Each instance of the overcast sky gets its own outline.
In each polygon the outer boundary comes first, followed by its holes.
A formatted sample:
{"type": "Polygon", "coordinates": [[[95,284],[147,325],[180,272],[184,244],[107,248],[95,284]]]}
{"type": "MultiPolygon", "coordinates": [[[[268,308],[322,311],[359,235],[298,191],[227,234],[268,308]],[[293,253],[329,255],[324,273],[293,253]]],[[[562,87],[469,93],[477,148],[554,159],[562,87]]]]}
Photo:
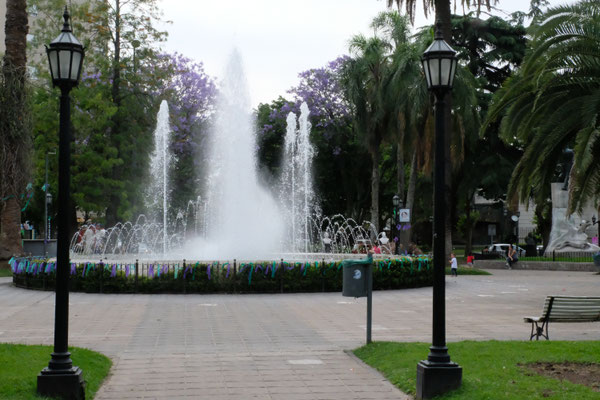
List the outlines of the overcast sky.
{"type": "MultiPolygon", "coordinates": [[[[160,0],[164,13],[164,19],[174,22],[164,28],[169,31],[169,38],[164,47],[168,52],[177,52],[203,63],[208,74],[218,78],[222,76],[228,58],[233,48],[237,47],[242,56],[251,95],[251,103],[254,108],[259,102],[268,103],[281,95],[286,96],[287,90],[298,83],[298,73],[307,69],[320,67],[343,54],[347,54],[348,41],[356,33],[370,34],[369,25],[374,16],[387,9],[387,0],[309,0],[297,1],[275,0],[203,0],[199,1],[179,0],[160,0]]],[[[498,7],[509,13],[519,10],[528,11],[529,0],[500,0],[498,7]]],[[[433,20],[426,21],[420,8],[414,26],[421,26],[433,20]]],[[[552,5],[563,4],[571,0],[549,0],[552,5]]],[[[459,5],[458,13],[463,12],[459,5]]],[[[417,1],[419,7],[423,2],[417,1]]]]}

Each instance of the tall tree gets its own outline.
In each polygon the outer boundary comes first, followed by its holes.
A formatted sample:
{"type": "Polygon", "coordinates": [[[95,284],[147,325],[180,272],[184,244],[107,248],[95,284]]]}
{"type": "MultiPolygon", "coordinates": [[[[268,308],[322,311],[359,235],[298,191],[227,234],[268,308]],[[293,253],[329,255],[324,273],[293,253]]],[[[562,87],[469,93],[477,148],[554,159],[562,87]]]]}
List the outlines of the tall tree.
{"type": "Polygon", "coordinates": [[[30,115],[27,102],[26,85],[26,54],[28,26],[27,4],[25,0],[7,0],[6,5],[5,36],[5,44],[6,50],[2,67],[2,78],[0,82],[0,168],[2,172],[0,179],[0,197],[2,201],[0,205],[0,258],[6,258],[22,252],[20,240],[20,230],[21,214],[20,197],[24,192],[29,176],[28,162],[31,148],[30,115]]]}
{"type": "MultiPolygon", "coordinates": [[[[484,118],[493,94],[521,63],[526,49],[526,30],[522,25],[492,16],[483,21],[472,14],[452,17],[454,45],[459,57],[476,79],[478,83],[478,108],[484,118]]],[[[478,213],[473,212],[473,200],[476,193],[489,199],[500,200],[505,198],[509,177],[521,154],[520,150],[501,141],[498,136],[498,123],[494,128],[487,130],[486,134],[476,140],[472,140],[464,148],[464,161],[459,168],[454,170],[453,184],[456,201],[456,211],[466,243],[465,253],[471,249],[472,230],[477,222],[478,213]]]]}
{"type": "Polygon", "coordinates": [[[569,212],[580,211],[586,201],[592,200],[597,204],[600,192],[600,57],[597,50],[600,46],[600,3],[592,0],[583,0],[576,4],[552,8],[547,11],[539,24],[531,27],[531,50],[526,57],[520,71],[511,78],[495,97],[484,128],[501,118],[501,133],[506,141],[515,142],[524,148],[524,153],[512,175],[508,193],[527,203],[532,197],[538,205],[545,202],[556,166],[565,148],[570,147],[574,149],[574,163],[569,175],[569,212]]]}
{"type": "Polygon", "coordinates": [[[381,38],[376,36],[368,38],[362,35],[357,35],[350,40],[350,49],[352,57],[346,64],[345,86],[353,107],[355,127],[364,140],[371,157],[371,222],[377,231],[379,231],[380,155],[380,147],[384,139],[389,133],[390,115],[387,109],[386,98],[386,93],[391,75],[389,59],[390,43],[381,38]]]}
{"type": "Polygon", "coordinates": [[[116,157],[111,176],[112,181],[118,183],[110,192],[110,201],[106,210],[106,221],[110,226],[120,220],[131,218],[133,211],[140,211],[143,207],[143,197],[138,195],[142,191],[143,183],[138,178],[140,169],[148,164],[148,151],[143,151],[151,146],[151,134],[155,119],[156,102],[150,82],[143,80],[147,76],[143,71],[154,71],[157,53],[156,44],[166,39],[166,32],[158,30],[154,26],[161,16],[157,0],[105,0],[94,6],[91,20],[100,43],[111,43],[107,48],[99,47],[96,62],[100,67],[103,60],[109,73],[111,85],[111,99],[117,110],[112,119],[109,142],[117,151],[116,157]]]}
{"type": "MultiPolygon", "coordinates": [[[[425,16],[435,9],[436,21],[441,21],[443,37],[445,41],[452,45],[451,3],[449,0],[424,0],[423,4],[425,16]]],[[[451,188],[452,180],[451,173],[450,144],[450,135],[447,135],[445,146],[446,155],[445,182],[446,204],[448,208],[446,215],[446,233],[445,235],[446,241],[445,247],[448,254],[452,246],[452,203],[448,195],[452,192],[451,188]]],[[[392,7],[395,3],[400,11],[404,5],[405,10],[411,21],[414,23],[416,8],[416,0],[388,0],[388,7],[392,7]]],[[[478,14],[483,6],[490,9],[491,5],[497,3],[499,0],[461,0],[462,7],[476,7],[478,14]]],[[[449,106],[445,108],[445,114],[444,118],[447,129],[451,127],[452,92],[446,96],[446,102],[449,106]]],[[[455,0],[454,5],[456,9],[456,0],[455,0]]]]}

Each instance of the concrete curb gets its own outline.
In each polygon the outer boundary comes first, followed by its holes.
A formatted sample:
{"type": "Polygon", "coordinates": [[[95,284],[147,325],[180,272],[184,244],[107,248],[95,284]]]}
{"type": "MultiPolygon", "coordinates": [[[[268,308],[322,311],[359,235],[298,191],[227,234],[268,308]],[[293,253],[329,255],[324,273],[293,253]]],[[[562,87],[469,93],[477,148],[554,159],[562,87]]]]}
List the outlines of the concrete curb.
{"type": "MultiPolygon", "coordinates": [[[[536,270],[559,271],[595,272],[600,272],[600,267],[595,266],[593,262],[558,262],[536,261],[519,261],[513,264],[512,269],[517,270],[536,270]]],[[[475,267],[481,269],[507,269],[505,260],[475,260],[475,267]]]]}

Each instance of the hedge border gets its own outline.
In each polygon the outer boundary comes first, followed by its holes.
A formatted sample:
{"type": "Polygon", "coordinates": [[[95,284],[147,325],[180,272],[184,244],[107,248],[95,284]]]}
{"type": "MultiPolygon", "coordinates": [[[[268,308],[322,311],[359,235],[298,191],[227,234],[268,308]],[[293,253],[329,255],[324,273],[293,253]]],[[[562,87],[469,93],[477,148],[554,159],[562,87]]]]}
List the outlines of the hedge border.
{"type": "MultiPolygon", "coordinates": [[[[102,293],[278,293],[315,292],[331,292],[342,291],[342,261],[287,262],[283,260],[248,263],[228,262],[191,262],[184,260],[179,263],[151,263],[107,264],[102,262],[71,263],[69,290],[73,292],[102,293]]],[[[431,286],[433,281],[433,270],[429,259],[422,257],[411,258],[405,257],[397,259],[374,260],[373,285],[374,290],[398,289],[431,286]]],[[[13,271],[13,282],[16,286],[29,289],[54,290],[55,280],[55,263],[44,260],[26,259],[11,259],[10,264],[13,271]]]]}

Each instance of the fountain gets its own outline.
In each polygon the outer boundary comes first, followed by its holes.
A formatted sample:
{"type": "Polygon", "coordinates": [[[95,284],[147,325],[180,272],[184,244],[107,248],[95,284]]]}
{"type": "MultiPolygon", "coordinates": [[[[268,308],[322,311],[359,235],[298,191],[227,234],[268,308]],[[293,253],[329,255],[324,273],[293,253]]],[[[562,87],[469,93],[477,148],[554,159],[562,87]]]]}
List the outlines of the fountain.
{"type": "Polygon", "coordinates": [[[234,52],[227,67],[217,106],[217,119],[211,137],[209,168],[206,192],[206,208],[207,228],[206,237],[191,240],[182,252],[184,256],[192,258],[208,258],[213,259],[266,257],[281,250],[283,227],[281,211],[271,192],[261,183],[257,173],[254,123],[249,100],[249,95],[240,57],[238,53],[234,52]]]}
{"type": "Polygon", "coordinates": [[[282,171],[279,197],[281,206],[284,211],[285,223],[288,230],[284,248],[296,252],[309,252],[310,236],[309,237],[310,222],[309,217],[314,214],[319,214],[313,187],[312,172],[312,162],[314,155],[314,150],[309,138],[311,125],[308,119],[309,115],[309,110],[306,103],[302,103],[300,108],[299,129],[297,129],[296,115],[290,111],[287,117],[287,127],[285,139],[284,154],[282,158],[282,171]]]}
{"type": "Polygon", "coordinates": [[[257,171],[255,132],[248,91],[239,54],[234,52],[227,67],[217,106],[217,117],[211,133],[207,177],[203,197],[188,201],[187,209],[176,212],[173,222],[167,221],[169,198],[168,172],[172,157],[169,151],[169,113],[166,101],[161,102],[155,133],[155,151],[152,156],[151,167],[152,182],[149,187],[148,199],[149,217],[140,215],[135,222],[120,223],[107,229],[97,229],[93,226],[83,226],[71,241],[72,256],[131,259],[132,255],[141,259],[194,259],[198,260],[267,259],[306,257],[312,252],[316,258],[333,258],[335,254],[344,254],[363,249],[356,245],[373,245],[372,239],[379,236],[371,222],[360,223],[338,214],[332,217],[322,216],[316,200],[311,173],[314,150],[309,140],[310,129],[309,110],[305,102],[301,105],[299,119],[292,113],[288,114],[282,173],[278,186],[278,198],[262,183],[257,171]]]}
{"type": "Polygon", "coordinates": [[[167,101],[163,100],[160,105],[160,108],[157,117],[157,125],[154,134],[155,149],[151,157],[151,172],[150,176],[151,180],[149,187],[147,206],[157,217],[162,210],[163,233],[162,253],[167,255],[167,214],[168,210],[167,208],[169,191],[168,184],[168,172],[172,157],[169,147],[170,138],[169,111],[167,101]]]}

